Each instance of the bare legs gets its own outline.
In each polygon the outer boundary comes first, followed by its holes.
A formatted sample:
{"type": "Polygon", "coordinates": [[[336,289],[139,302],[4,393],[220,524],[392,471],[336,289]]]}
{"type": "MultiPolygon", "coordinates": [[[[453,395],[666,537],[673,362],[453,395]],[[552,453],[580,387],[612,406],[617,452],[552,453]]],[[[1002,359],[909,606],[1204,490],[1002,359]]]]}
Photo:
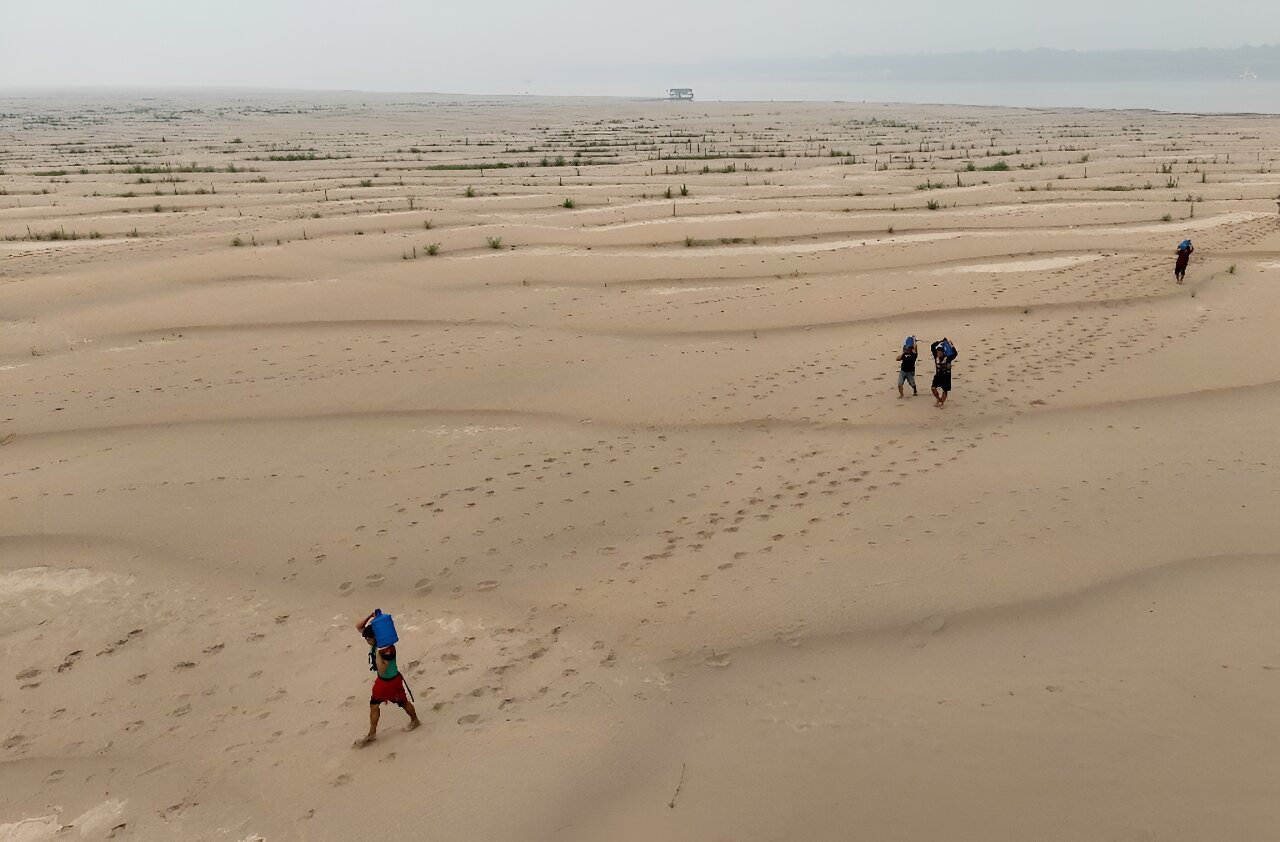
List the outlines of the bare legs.
{"type": "MultiPolygon", "coordinates": [[[[359,748],[370,744],[376,740],[376,733],[380,717],[380,704],[370,704],[369,729],[367,734],[355,742],[354,747],[359,748]]],[[[411,731],[422,725],[412,702],[406,701],[403,707],[405,711],[410,717],[410,722],[404,730],[411,731]]]]}
{"type": "Polygon", "coordinates": [[[936,387],[931,387],[931,391],[936,400],[935,406],[938,408],[942,408],[946,401],[949,393],[936,387]]]}

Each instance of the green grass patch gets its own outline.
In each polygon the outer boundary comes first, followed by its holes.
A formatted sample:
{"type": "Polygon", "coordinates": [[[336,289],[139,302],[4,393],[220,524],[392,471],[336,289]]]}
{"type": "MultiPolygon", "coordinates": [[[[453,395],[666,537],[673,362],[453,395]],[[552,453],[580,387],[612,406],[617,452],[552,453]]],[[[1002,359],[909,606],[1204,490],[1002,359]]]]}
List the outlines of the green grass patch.
{"type": "MultiPolygon", "coordinates": [[[[327,154],[323,155],[318,155],[312,151],[307,151],[303,152],[292,152],[280,154],[271,154],[267,156],[266,160],[273,161],[307,161],[332,159],[333,156],[327,154]]],[[[258,158],[255,160],[262,160],[258,158]]]]}
{"type": "MultiPolygon", "coordinates": [[[[464,163],[441,164],[429,165],[421,168],[430,171],[463,171],[516,168],[525,168],[530,166],[528,162],[521,161],[516,163],[500,162],[464,163]]],[[[563,166],[563,162],[558,165],[563,166]]]]}
{"type": "Polygon", "coordinates": [[[713,239],[697,239],[687,235],[685,242],[685,247],[702,247],[718,245],[727,245],[740,244],[746,242],[745,238],[739,237],[729,238],[725,237],[713,239]]]}
{"type": "Polygon", "coordinates": [[[98,239],[102,236],[95,231],[87,235],[82,235],[74,230],[69,232],[61,228],[47,231],[33,231],[28,227],[26,235],[11,235],[3,238],[7,241],[69,241],[83,239],[98,239]]]}

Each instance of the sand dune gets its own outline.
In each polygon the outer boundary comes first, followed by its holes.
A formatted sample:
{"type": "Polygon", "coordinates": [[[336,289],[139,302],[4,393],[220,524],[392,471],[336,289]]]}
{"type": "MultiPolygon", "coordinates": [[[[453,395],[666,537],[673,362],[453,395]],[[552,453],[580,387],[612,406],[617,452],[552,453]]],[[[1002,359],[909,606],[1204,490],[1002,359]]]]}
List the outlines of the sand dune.
{"type": "Polygon", "coordinates": [[[1268,338],[1280,319],[1279,123],[1274,117],[834,104],[724,104],[489,98],[171,94],[146,101],[7,98],[0,109],[0,455],[0,842],[69,838],[335,840],[378,834],[475,840],[1136,839],[1266,838],[1280,819],[1280,668],[1271,620],[1280,586],[1279,451],[1280,361],[1268,338]],[[426,727],[409,734],[392,707],[372,747],[350,748],[367,724],[365,649],[351,626],[376,606],[396,615],[402,664],[426,727]],[[929,364],[920,362],[921,397],[897,398],[895,356],[905,335],[956,341],[955,393],[941,411],[928,396],[929,364]],[[1197,247],[1185,285],[1173,283],[1173,245],[1189,235],[1197,247]]]}

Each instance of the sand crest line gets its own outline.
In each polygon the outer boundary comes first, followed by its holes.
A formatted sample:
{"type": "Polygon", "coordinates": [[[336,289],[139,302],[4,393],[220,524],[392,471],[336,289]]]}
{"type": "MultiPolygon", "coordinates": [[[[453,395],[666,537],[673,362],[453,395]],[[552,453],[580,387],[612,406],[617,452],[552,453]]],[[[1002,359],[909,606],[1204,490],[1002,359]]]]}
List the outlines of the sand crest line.
{"type": "MultiPolygon", "coordinates": [[[[1280,555],[1264,552],[1234,552],[1217,555],[1188,557],[1160,561],[1079,587],[1025,599],[973,605],[936,611],[904,621],[812,634],[787,635],[786,642],[779,642],[777,633],[772,632],[740,646],[717,647],[717,653],[730,654],[772,651],[797,645],[818,648],[844,643],[877,645],[919,635],[926,636],[996,625],[1015,620],[1022,622],[1046,619],[1056,613],[1079,610],[1085,603],[1117,590],[1132,588],[1140,590],[1163,577],[1180,575],[1211,576],[1226,568],[1271,569],[1280,559],[1280,555]]],[[[693,649],[670,657],[662,663],[688,670],[701,665],[707,653],[705,649],[693,649]]]]}

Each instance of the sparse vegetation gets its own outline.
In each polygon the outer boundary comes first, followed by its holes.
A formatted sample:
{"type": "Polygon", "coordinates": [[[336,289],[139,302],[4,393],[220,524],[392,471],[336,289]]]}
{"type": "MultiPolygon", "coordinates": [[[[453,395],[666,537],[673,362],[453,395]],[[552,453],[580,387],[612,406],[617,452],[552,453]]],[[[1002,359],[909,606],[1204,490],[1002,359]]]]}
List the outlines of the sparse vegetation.
{"type": "Polygon", "coordinates": [[[487,237],[486,240],[489,248],[494,249],[500,249],[502,245],[502,237],[487,237]]]}
{"type": "Polygon", "coordinates": [[[686,184],[682,184],[680,190],[680,195],[683,197],[687,197],[689,194],[689,190],[686,184]]]}
{"type": "Polygon", "coordinates": [[[1161,217],[1161,221],[1166,222],[1172,222],[1172,214],[1166,213],[1161,217]]]}
{"type": "Polygon", "coordinates": [[[562,203],[561,207],[568,209],[574,209],[576,205],[575,201],[571,198],[566,198],[562,203]]]}
{"type": "Polygon", "coordinates": [[[1006,161],[1001,160],[993,164],[976,168],[982,171],[1008,171],[1010,168],[1006,161]]]}
{"type": "Polygon", "coordinates": [[[927,203],[926,208],[932,211],[939,209],[940,203],[936,200],[931,199],[927,203]]]}
{"type": "Polygon", "coordinates": [[[1236,264],[1231,264],[1228,269],[1228,274],[1232,275],[1236,274],[1237,268],[1236,264]]]}
{"type": "Polygon", "coordinates": [[[103,235],[95,230],[83,235],[75,231],[68,231],[61,227],[47,231],[32,231],[28,226],[26,235],[8,235],[2,238],[6,241],[71,241],[83,239],[102,239],[103,235]]]}
{"type": "MultiPolygon", "coordinates": [[[[530,166],[527,162],[521,161],[512,163],[497,161],[475,163],[450,163],[429,165],[421,168],[428,171],[464,171],[517,168],[525,168],[530,166]]],[[[563,161],[563,157],[558,160],[563,161]]],[[[563,163],[557,165],[563,166],[563,163]]]]}
{"type": "Polygon", "coordinates": [[[426,254],[430,256],[435,256],[439,254],[440,248],[440,243],[430,243],[425,248],[426,254]]]}
{"type": "MultiPolygon", "coordinates": [[[[697,239],[690,236],[686,236],[685,241],[685,247],[701,247],[717,245],[727,245],[740,244],[746,242],[746,239],[742,237],[724,237],[713,239],[697,239]]],[[[758,242],[753,238],[752,243],[758,242]]]]}
{"type": "Polygon", "coordinates": [[[235,236],[231,242],[232,247],[243,247],[244,243],[241,237],[235,236]]]}
{"type": "Polygon", "coordinates": [[[464,196],[468,198],[473,198],[476,196],[476,192],[472,186],[468,186],[464,192],[464,196]]]}
{"type": "Polygon", "coordinates": [[[329,159],[333,156],[328,155],[318,156],[312,151],[304,152],[292,152],[281,154],[271,154],[267,156],[267,160],[272,161],[308,161],[325,159],[329,159]]]}
{"type": "Polygon", "coordinates": [[[364,179],[360,181],[360,186],[364,188],[369,188],[373,186],[372,180],[368,179],[364,179]]]}

